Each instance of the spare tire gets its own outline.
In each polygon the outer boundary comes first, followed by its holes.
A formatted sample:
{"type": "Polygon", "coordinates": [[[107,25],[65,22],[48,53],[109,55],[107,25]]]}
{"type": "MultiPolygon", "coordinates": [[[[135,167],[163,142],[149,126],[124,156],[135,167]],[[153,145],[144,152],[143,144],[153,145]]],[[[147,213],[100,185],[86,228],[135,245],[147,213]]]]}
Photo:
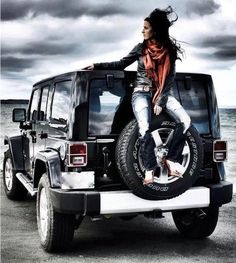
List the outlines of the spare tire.
{"type": "Polygon", "coordinates": [[[166,114],[164,113],[157,117],[154,117],[150,127],[150,132],[158,131],[164,145],[155,149],[155,153],[159,167],[160,167],[159,171],[155,175],[153,184],[143,185],[144,173],[144,169],[140,152],[140,143],[138,127],[136,120],[131,121],[123,130],[118,139],[116,147],[116,162],[120,175],[124,182],[134,194],[142,198],[150,200],[161,200],[173,198],[181,194],[191,187],[196,181],[198,179],[203,159],[203,148],[201,138],[192,124],[185,134],[185,145],[182,154],[182,165],[186,168],[182,178],[172,176],[168,176],[168,173],[162,161],[168,151],[168,145],[176,125],[176,123],[166,114]]]}

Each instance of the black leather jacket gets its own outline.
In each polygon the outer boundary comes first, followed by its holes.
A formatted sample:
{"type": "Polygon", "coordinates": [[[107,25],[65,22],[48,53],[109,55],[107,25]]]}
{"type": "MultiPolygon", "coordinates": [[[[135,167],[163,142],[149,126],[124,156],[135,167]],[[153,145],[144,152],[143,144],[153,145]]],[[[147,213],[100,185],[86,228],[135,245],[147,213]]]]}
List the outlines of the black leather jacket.
{"type": "MultiPolygon", "coordinates": [[[[94,69],[109,69],[122,70],[136,61],[138,62],[137,70],[137,74],[135,84],[135,86],[140,85],[147,85],[152,88],[152,81],[147,75],[144,64],[142,52],[143,50],[143,43],[140,43],[134,47],[127,56],[123,57],[121,60],[112,62],[99,63],[95,63],[94,65],[94,69]]],[[[166,79],[163,91],[157,103],[160,106],[164,107],[166,104],[168,97],[170,94],[174,83],[175,73],[175,63],[172,63],[170,70],[170,72],[166,79]]]]}

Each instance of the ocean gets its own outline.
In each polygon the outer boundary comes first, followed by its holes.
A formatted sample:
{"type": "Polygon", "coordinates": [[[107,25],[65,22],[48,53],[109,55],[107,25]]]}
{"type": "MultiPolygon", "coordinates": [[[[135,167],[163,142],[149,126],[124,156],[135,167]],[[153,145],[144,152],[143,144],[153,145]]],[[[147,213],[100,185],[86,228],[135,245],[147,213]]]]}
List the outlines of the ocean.
{"type": "MultiPolygon", "coordinates": [[[[233,109],[229,108],[220,109],[221,138],[228,142],[228,159],[225,163],[225,168],[227,176],[227,180],[233,182],[234,186],[234,192],[236,192],[236,108],[233,109]]],[[[3,157],[4,147],[4,139],[5,135],[9,136],[20,135],[19,124],[17,123],[12,123],[12,112],[13,108],[27,108],[27,104],[1,104],[1,109],[0,144],[1,149],[0,158],[0,169],[2,170],[3,157]]]]}

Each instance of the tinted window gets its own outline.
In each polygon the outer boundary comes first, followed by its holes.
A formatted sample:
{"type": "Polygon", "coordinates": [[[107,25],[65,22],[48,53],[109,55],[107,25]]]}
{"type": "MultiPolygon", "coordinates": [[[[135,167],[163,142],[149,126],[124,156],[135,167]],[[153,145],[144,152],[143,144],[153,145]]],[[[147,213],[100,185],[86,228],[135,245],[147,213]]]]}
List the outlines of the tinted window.
{"type": "Polygon", "coordinates": [[[197,80],[192,79],[190,84],[189,85],[188,89],[185,88],[184,81],[178,81],[178,86],[182,104],[185,110],[187,111],[191,118],[192,122],[199,132],[204,134],[209,133],[208,107],[207,104],[206,95],[203,81],[197,80]]]}
{"type": "Polygon", "coordinates": [[[106,80],[102,79],[91,80],[90,86],[89,103],[89,135],[107,135],[113,133],[112,127],[114,126],[113,121],[117,118],[115,118],[119,111],[120,106],[125,95],[125,91],[123,87],[121,79],[114,79],[114,87],[108,89],[107,85],[106,80]]]}
{"type": "Polygon", "coordinates": [[[30,110],[30,120],[37,120],[38,116],[38,106],[40,91],[40,89],[38,89],[34,91],[32,95],[30,110]]]}
{"type": "Polygon", "coordinates": [[[177,85],[176,80],[173,84],[173,89],[171,89],[171,95],[174,96],[178,101],[179,99],[179,95],[177,87],[177,85]]]}
{"type": "Polygon", "coordinates": [[[51,116],[51,120],[53,123],[62,124],[67,124],[68,117],[70,104],[70,93],[72,81],[63,81],[63,82],[59,82],[55,84],[55,87],[53,95],[52,111],[51,116]]]}
{"type": "Polygon", "coordinates": [[[40,109],[40,115],[39,119],[42,121],[45,121],[47,118],[47,104],[48,98],[49,86],[46,86],[42,88],[40,109]]]}

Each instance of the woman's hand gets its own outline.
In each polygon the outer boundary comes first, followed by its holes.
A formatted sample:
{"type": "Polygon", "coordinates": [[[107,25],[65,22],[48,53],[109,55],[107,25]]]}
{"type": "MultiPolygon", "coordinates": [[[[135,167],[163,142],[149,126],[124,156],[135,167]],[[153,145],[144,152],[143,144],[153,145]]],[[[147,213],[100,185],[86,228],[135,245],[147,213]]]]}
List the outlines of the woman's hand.
{"type": "Polygon", "coordinates": [[[94,68],[94,64],[91,64],[91,65],[84,67],[83,70],[93,70],[94,68]]]}
{"type": "Polygon", "coordinates": [[[156,104],[154,106],[154,113],[155,115],[159,115],[162,111],[162,107],[161,107],[156,104]]]}

